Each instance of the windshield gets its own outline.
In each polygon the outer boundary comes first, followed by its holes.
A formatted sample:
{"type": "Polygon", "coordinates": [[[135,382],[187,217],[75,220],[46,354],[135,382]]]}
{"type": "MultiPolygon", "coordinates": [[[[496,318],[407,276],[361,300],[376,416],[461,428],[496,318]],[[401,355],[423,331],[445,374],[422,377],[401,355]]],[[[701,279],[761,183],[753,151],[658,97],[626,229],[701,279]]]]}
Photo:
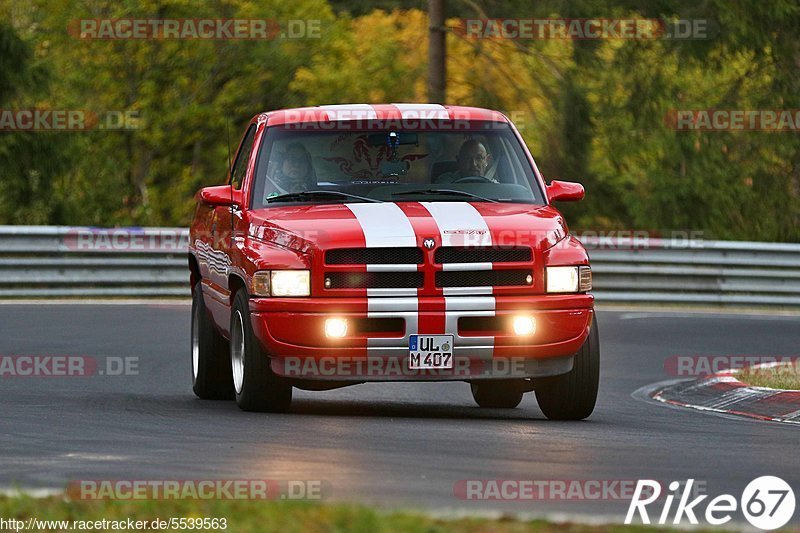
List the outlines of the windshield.
{"type": "Polygon", "coordinates": [[[346,130],[336,125],[315,124],[313,131],[303,124],[267,128],[259,154],[252,204],[254,208],[301,202],[314,203],[373,201],[487,201],[543,204],[542,194],[524,150],[508,124],[475,121],[433,130],[393,129],[384,125],[372,128],[369,123],[357,130],[346,130]]]}

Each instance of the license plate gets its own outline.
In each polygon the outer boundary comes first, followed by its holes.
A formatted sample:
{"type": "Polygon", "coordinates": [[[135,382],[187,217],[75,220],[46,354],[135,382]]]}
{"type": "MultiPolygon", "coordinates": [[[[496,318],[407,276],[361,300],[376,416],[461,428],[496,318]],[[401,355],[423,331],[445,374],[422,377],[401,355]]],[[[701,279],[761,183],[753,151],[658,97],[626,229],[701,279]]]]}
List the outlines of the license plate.
{"type": "Polygon", "coordinates": [[[409,369],[449,369],[453,368],[453,335],[410,335],[409,342],[409,369]]]}

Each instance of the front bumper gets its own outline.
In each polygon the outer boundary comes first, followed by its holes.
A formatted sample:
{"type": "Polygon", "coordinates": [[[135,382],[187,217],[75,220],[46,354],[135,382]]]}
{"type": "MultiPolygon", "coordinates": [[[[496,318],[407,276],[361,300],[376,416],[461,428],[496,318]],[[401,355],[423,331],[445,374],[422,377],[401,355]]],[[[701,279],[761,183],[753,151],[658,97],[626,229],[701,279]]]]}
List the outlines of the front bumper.
{"type": "Polygon", "coordinates": [[[574,357],[588,335],[594,315],[592,296],[587,294],[570,295],[510,296],[387,297],[377,298],[302,298],[283,299],[251,298],[250,305],[253,329],[265,352],[271,356],[273,370],[279,375],[301,379],[336,381],[424,381],[529,378],[562,374],[571,371],[574,357]],[[432,370],[413,370],[408,368],[409,334],[454,334],[454,364],[452,369],[432,370]],[[342,339],[327,339],[324,334],[324,321],[333,316],[354,320],[390,318],[401,327],[392,331],[371,330],[352,334],[342,339]],[[520,313],[532,315],[536,321],[536,333],[527,337],[520,337],[498,325],[520,313]]]}

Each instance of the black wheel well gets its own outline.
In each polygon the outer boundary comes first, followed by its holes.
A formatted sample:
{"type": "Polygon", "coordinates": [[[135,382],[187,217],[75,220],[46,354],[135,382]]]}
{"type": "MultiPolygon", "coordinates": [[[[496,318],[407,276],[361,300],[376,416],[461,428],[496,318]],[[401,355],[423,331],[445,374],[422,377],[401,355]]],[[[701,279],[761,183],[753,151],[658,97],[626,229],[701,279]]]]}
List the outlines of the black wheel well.
{"type": "Polygon", "coordinates": [[[193,289],[196,284],[201,278],[200,270],[198,262],[196,258],[190,253],[188,256],[188,264],[190,271],[190,284],[193,289]]]}
{"type": "Polygon", "coordinates": [[[230,274],[228,278],[228,285],[230,292],[230,304],[233,305],[233,300],[236,294],[239,290],[243,289],[247,291],[246,285],[243,279],[238,275],[234,274],[230,274]]]}

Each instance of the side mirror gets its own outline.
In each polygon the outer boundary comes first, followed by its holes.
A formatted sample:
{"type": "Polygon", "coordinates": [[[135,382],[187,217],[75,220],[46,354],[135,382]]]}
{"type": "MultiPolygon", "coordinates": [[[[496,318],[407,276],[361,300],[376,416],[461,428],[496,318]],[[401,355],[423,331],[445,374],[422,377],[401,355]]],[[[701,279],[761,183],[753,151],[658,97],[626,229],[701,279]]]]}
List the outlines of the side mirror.
{"type": "Polygon", "coordinates": [[[585,194],[584,188],[580,183],[573,182],[554,180],[546,187],[547,195],[549,202],[562,201],[578,201],[584,198],[585,194]]]}
{"type": "Polygon", "coordinates": [[[240,206],[242,202],[242,191],[233,189],[230,185],[222,185],[202,188],[199,192],[199,200],[206,204],[213,206],[240,206]]]}

